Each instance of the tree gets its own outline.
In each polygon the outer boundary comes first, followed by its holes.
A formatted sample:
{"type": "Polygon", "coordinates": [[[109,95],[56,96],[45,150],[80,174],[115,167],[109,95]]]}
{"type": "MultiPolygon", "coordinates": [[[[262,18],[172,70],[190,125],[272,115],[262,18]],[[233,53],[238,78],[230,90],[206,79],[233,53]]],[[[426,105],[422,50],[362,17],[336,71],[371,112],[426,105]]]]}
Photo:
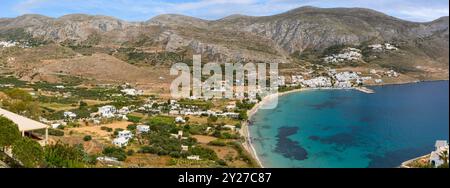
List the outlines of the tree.
{"type": "Polygon", "coordinates": [[[107,156],[109,157],[113,157],[120,161],[124,161],[127,157],[127,153],[121,148],[115,147],[105,147],[102,153],[107,156]]]}
{"type": "Polygon", "coordinates": [[[44,149],[45,159],[47,166],[47,167],[54,168],[81,168],[86,166],[85,159],[87,155],[84,151],[83,147],[80,145],[75,146],[71,146],[67,144],[63,144],[59,142],[54,145],[50,145],[45,147],[44,149]]]}
{"type": "Polygon", "coordinates": [[[44,160],[44,153],[42,148],[39,143],[29,138],[24,137],[15,141],[12,146],[12,153],[15,159],[16,159],[21,162],[24,167],[31,168],[38,167],[42,165],[44,160]]]}
{"type": "Polygon", "coordinates": [[[16,124],[10,120],[4,117],[0,116],[0,148],[4,149],[4,147],[12,145],[15,141],[21,138],[21,134],[16,124]]]}
{"type": "Polygon", "coordinates": [[[88,104],[86,102],[82,101],[80,101],[79,106],[80,109],[88,106],[88,104]]]}

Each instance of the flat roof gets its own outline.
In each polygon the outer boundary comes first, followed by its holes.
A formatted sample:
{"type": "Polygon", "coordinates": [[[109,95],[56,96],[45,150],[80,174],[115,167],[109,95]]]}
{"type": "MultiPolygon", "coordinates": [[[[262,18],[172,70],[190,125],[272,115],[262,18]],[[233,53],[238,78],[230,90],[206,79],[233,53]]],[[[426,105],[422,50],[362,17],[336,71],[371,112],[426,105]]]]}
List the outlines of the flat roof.
{"type": "Polygon", "coordinates": [[[18,125],[19,131],[23,132],[24,131],[30,131],[48,128],[48,125],[42,123],[28,118],[11,112],[0,108],[0,116],[2,116],[8,119],[9,119],[18,125]]]}

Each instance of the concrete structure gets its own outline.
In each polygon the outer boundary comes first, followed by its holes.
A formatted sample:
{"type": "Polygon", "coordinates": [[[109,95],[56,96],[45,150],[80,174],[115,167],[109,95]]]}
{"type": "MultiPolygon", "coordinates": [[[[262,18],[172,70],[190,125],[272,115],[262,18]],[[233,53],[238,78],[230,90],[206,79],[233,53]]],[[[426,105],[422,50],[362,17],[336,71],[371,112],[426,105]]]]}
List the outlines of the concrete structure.
{"type": "Polygon", "coordinates": [[[150,131],[150,127],[147,125],[139,125],[136,127],[137,133],[148,133],[150,131]]]}
{"type": "Polygon", "coordinates": [[[116,138],[113,140],[113,144],[119,147],[123,147],[128,145],[128,139],[124,137],[117,137],[119,138],[116,138]]]}
{"type": "Polygon", "coordinates": [[[0,116],[2,116],[12,121],[19,126],[18,127],[18,128],[22,135],[23,136],[29,136],[33,138],[37,138],[37,136],[32,131],[45,129],[45,138],[42,139],[38,141],[42,146],[44,146],[49,143],[48,142],[48,130],[49,126],[40,122],[30,119],[25,117],[0,108],[0,116]]]}
{"type": "Polygon", "coordinates": [[[133,137],[133,133],[132,135],[131,131],[126,130],[118,132],[118,136],[119,138],[123,138],[127,139],[127,140],[132,138],[133,137]]]}
{"type": "Polygon", "coordinates": [[[187,159],[192,160],[200,160],[200,157],[197,155],[193,155],[191,156],[187,156],[187,159]]]}
{"type": "Polygon", "coordinates": [[[110,105],[105,106],[101,107],[98,109],[99,114],[103,117],[107,118],[111,118],[115,116],[116,111],[117,111],[115,107],[110,105]]]}
{"type": "Polygon", "coordinates": [[[448,164],[449,160],[448,158],[449,146],[447,141],[445,140],[437,140],[435,144],[435,151],[431,152],[430,157],[430,164],[434,166],[434,167],[438,167],[444,164],[445,162],[441,157],[446,151],[447,155],[447,159],[446,163],[448,164]]]}

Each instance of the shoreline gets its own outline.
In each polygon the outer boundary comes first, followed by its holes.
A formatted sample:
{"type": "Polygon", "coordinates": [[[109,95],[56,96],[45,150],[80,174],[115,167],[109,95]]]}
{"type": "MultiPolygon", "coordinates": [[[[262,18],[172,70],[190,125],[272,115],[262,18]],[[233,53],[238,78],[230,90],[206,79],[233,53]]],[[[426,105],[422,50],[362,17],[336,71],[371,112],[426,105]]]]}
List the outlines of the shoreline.
{"type": "Polygon", "coordinates": [[[262,162],[259,158],[258,154],[252,143],[251,136],[248,123],[256,113],[257,113],[261,106],[268,102],[274,95],[278,95],[278,97],[293,93],[306,91],[317,90],[335,90],[339,89],[354,90],[362,92],[368,94],[372,94],[376,92],[368,87],[380,86],[393,85],[397,85],[412,84],[424,82],[448,81],[450,80],[429,80],[427,81],[406,82],[404,83],[391,83],[375,85],[369,85],[361,87],[341,88],[306,88],[296,89],[284,92],[274,94],[266,96],[250,110],[247,113],[248,119],[242,124],[242,128],[240,134],[244,137],[245,141],[242,144],[245,150],[256,160],[258,164],[261,168],[265,168],[262,162]]]}

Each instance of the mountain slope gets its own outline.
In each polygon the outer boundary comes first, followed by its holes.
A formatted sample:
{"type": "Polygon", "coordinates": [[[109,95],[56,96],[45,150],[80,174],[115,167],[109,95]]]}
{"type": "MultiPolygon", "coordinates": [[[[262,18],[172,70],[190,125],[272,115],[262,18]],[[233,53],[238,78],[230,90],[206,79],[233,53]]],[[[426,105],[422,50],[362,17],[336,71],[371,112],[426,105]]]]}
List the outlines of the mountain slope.
{"type": "Polygon", "coordinates": [[[333,8],[327,9],[311,7],[301,7],[278,15],[258,17],[239,15],[233,15],[217,20],[210,21],[181,15],[168,14],[155,17],[145,22],[129,22],[105,16],[94,16],[78,14],[68,15],[58,18],[51,18],[39,15],[26,15],[15,18],[0,19],[0,39],[32,37],[52,43],[57,43],[77,49],[84,48],[96,52],[101,49],[125,61],[142,62],[148,62],[149,57],[157,56],[163,52],[183,53],[188,59],[190,54],[202,54],[205,59],[210,61],[229,62],[241,61],[289,63],[308,62],[316,63],[329,52],[344,47],[355,47],[363,49],[372,44],[391,43],[400,48],[400,52],[386,55],[381,54],[377,55],[378,59],[371,61],[367,60],[358,66],[368,66],[373,63],[388,68],[392,68],[400,71],[413,72],[422,71],[416,68],[424,65],[448,70],[449,40],[448,17],[443,17],[431,22],[419,23],[398,19],[373,10],[358,8],[333,8]],[[313,54],[313,59],[301,59],[302,54],[313,54]],[[118,55],[124,48],[127,53],[118,55]]]}

